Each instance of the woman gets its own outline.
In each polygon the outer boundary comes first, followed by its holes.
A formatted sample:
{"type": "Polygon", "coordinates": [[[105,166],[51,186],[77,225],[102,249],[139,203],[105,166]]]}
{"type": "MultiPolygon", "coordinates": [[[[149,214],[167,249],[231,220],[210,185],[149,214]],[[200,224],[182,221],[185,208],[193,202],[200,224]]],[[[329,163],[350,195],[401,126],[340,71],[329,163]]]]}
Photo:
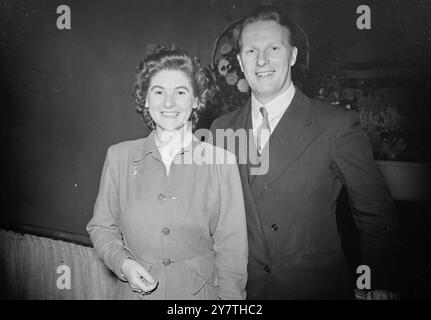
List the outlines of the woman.
{"type": "Polygon", "coordinates": [[[233,155],[224,150],[198,140],[192,133],[192,128],[195,124],[197,110],[203,106],[207,80],[196,62],[183,51],[175,48],[157,47],[153,53],[144,57],[138,68],[134,95],[140,112],[152,131],[147,138],[119,143],[108,149],[93,217],[86,228],[97,253],[108,267],[122,280],[117,299],[244,299],[247,274],[247,238],[242,190],[238,169],[234,162],[223,163],[220,157],[232,159],[233,155]],[[212,155],[216,155],[216,161],[208,161],[212,155]]]}

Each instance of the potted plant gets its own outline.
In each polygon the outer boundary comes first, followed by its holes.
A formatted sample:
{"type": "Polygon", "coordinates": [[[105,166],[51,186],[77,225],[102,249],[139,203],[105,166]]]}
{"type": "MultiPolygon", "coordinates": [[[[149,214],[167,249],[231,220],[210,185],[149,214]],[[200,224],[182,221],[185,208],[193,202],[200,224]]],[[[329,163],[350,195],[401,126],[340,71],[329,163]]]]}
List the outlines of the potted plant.
{"type": "Polygon", "coordinates": [[[421,133],[423,128],[427,126],[427,113],[421,112],[417,105],[413,105],[407,91],[402,88],[379,88],[375,86],[370,86],[366,79],[349,79],[349,72],[337,67],[335,73],[323,77],[316,93],[318,98],[339,106],[356,110],[360,117],[362,129],[367,133],[371,143],[374,156],[394,199],[401,201],[423,201],[429,199],[430,195],[429,191],[431,171],[430,164],[425,161],[429,158],[429,151],[426,147],[426,140],[421,133]]]}
{"type": "Polygon", "coordinates": [[[390,106],[371,111],[366,111],[362,108],[359,112],[362,127],[368,134],[373,147],[374,154],[377,160],[377,164],[384,176],[393,198],[400,201],[422,201],[427,199],[429,195],[430,167],[427,163],[408,161],[407,146],[406,140],[403,136],[403,128],[405,121],[395,107],[390,106]]]}

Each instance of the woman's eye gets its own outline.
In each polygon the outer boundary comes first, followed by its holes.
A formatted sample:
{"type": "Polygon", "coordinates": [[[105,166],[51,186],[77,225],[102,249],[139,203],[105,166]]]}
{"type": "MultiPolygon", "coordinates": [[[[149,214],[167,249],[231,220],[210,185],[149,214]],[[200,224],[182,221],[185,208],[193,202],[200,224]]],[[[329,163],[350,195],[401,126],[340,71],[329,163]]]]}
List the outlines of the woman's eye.
{"type": "Polygon", "coordinates": [[[158,90],[154,91],[154,94],[157,95],[161,95],[162,93],[162,91],[161,90],[158,90]]]}
{"type": "Polygon", "coordinates": [[[279,47],[275,46],[271,48],[274,50],[272,51],[278,51],[279,49],[279,47]]]}
{"type": "Polygon", "coordinates": [[[185,95],[186,93],[186,91],[178,91],[177,94],[180,95],[185,95]]]}

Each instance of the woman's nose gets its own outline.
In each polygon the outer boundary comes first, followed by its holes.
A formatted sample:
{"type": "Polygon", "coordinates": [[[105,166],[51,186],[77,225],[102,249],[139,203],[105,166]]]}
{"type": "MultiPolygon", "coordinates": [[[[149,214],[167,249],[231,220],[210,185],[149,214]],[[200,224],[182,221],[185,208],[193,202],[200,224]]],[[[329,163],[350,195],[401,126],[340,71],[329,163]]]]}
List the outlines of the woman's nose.
{"type": "Polygon", "coordinates": [[[175,105],[175,103],[173,95],[169,94],[168,93],[165,97],[165,99],[164,104],[166,108],[169,108],[175,105]]]}

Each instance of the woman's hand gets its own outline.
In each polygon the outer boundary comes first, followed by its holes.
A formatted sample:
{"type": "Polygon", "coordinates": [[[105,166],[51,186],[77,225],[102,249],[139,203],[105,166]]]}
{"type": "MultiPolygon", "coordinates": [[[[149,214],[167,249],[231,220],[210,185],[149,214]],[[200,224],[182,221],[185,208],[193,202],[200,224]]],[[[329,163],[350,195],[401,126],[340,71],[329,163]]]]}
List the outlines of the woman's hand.
{"type": "Polygon", "coordinates": [[[157,287],[159,281],[155,281],[152,277],[142,265],[135,261],[131,259],[126,259],[121,266],[121,270],[124,275],[128,281],[133,291],[138,292],[145,295],[150,293],[154,291],[157,287]]]}

